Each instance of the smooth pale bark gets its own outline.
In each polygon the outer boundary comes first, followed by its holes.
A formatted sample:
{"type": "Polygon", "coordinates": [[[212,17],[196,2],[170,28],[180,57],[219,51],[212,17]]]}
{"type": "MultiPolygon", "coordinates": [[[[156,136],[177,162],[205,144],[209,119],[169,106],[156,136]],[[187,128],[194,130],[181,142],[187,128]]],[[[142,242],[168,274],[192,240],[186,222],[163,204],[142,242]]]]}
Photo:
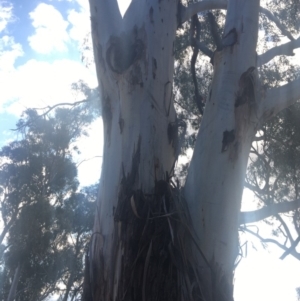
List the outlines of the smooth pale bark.
{"type": "Polygon", "coordinates": [[[94,300],[121,300],[129,287],[126,283],[130,278],[128,265],[134,265],[134,259],[128,263],[131,252],[129,239],[124,238],[134,234],[135,229],[131,229],[125,217],[131,199],[134,191],[141,190],[145,193],[149,194],[153,193],[155,182],[166,177],[166,172],[170,172],[175,159],[175,151],[168,136],[168,125],[176,122],[172,91],[174,60],[174,44],[177,22],[177,0],[167,1],[133,1],[119,27],[111,28],[108,22],[114,24],[114,20],[109,19],[110,10],[106,8],[108,1],[102,1],[90,0],[94,52],[102,102],[104,131],[104,143],[102,173],[92,244],[90,250],[90,260],[92,265],[91,278],[94,300]],[[101,11],[101,16],[105,16],[104,27],[100,26],[99,17],[101,11]]]}
{"type": "Polygon", "coordinates": [[[234,265],[238,250],[238,235],[239,215],[244,179],[251,143],[258,125],[258,119],[256,115],[257,104],[246,104],[235,107],[235,103],[239,88],[239,82],[242,74],[252,67],[256,67],[256,49],[258,25],[259,1],[243,1],[238,0],[229,2],[225,27],[225,35],[235,28],[237,35],[237,43],[232,46],[224,48],[221,52],[215,54],[214,65],[214,73],[209,100],[206,103],[204,115],[198,135],[192,160],[189,169],[184,191],[190,210],[195,230],[200,240],[200,246],[213,270],[217,265],[226,283],[232,284],[234,265]],[[222,142],[226,133],[234,131],[235,136],[234,140],[230,142],[225,150],[222,142]]]}
{"type": "Polygon", "coordinates": [[[259,0],[230,0],[226,6],[228,10],[223,39],[224,48],[213,55],[214,73],[210,91],[183,193],[188,209],[182,207],[191,220],[186,224],[181,221],[175,228],[171,216],[177,212],[168,212],[166,208],[166,191],[160,193],[158,184],[166,183],[180,149],[177,133],[180,122],[176,118],[173,102],[174,43],[177,25],[186,20],[199,10],[224,7],[225,1],[204,1],[184,9],[178,0],[137,0],[132,2],[123,20],[115,10],[116,0],[90,0],[93,43],[102,104],[104,131],[104,151],[100,189],[94,228],[89,252],[86,257],[86,268],[84,301],[97,300],[193,300],[200,297],[208,301],[232,301],[234,264],[238,251],[238,232],[240,208],[245,174],[250,147],[258,127],[265,117],[266,106],[261,104],[266,95],[261,93],[256,71],[257,63],[256,49],[258,30],[259,0]],[[188,229],[182,251],[175,248],[183,229],[188,229]],[[155,228],[162,225],[155,216],[157,208],[163,210],[165,223],[159,231],[155,228]],[[163,248],[159,244],[159,237],[167,238],[167,242],[161,241],[163,248]]]}
{"type": "Polygon", "coordinates": [[[270,61],[275,57],[280,55],[293,56],[295,55],[294,50],[300,47],[300,36],[299,38],[272,48],[268,50],[264,53],[258,56],[258,66],[261,66],[269,62],[270,61]]]}
{"type": "Polygon", "coordinates": [[[264,101],[260,103],[259,114],[262,123],[270,118],[274,116],[284,109],[290,106],[300,99],[300,91],[299,87],[300,83],[300,79],[298,79],[285,85],[275,88],[270,89],[264,92],[264,101]]]}

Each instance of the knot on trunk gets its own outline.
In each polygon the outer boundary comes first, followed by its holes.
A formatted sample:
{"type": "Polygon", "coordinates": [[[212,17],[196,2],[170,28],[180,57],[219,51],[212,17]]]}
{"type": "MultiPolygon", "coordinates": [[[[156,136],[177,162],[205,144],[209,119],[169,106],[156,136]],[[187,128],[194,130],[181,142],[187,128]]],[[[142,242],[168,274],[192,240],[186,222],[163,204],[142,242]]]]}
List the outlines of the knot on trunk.
{"type": "Polygon", "coordinates": [[[136,37],[132,38],[133,34],[123,33],[119,36],[112,36],[109,41],[109,45],[106,54],[106,59],[109,66],[112,71],[121,74],[127,70],[136,60],[140,58],[144,47],[142,40],[136,37]]]}

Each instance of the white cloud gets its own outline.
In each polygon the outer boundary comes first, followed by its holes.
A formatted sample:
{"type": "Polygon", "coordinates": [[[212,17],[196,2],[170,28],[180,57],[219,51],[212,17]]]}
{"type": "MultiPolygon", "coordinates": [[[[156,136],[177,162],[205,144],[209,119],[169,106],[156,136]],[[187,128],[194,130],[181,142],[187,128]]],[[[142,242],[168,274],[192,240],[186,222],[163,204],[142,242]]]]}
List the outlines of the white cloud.
{"type": "Polygon", "coordinates": [[[19,116],[24,109],[29,108],[39,108],[53,105],[62,102],[72,102],[76,100],[76,96],[71,89],[71,84],[81,79],[87,83],[91,87],[96,87],[97,83],[96,76],[86,68],[79,62],[64,59],[55,61],[51,64],[47,62],[40,62],[35,60],[31,60],[19,67],[9,74],[0,74],[1,100],[5,100],[5,104],[2,103],[2,109],[0,109],[19,116]]]}
{"type": "Polygon", "coordinates": [[[64,20],[64,19],[60,12],[52,6],[44,3],[40,3],[35,9],[34,11],[29,14],[32,20],[32,24],[35,29],[35,34],[29,37],[28,40],[31,47],[37,52],[45,54],[50,53],[54,51],[59,52],[66,51],[67,47],[66,43],[70,40],[67,32],[68,22],[64,20]]]}
{"type": "Polygon", "coordinates": [[[83,8],[78,12],[73,9],[68,12],[68,20],[72,26],[69,32],[70,36],[73,40],[77,41],[81,44],[89,33],[90,33],[91,29],[90,24],[90,20],[89,15],[90,17],[89,11],[88,11],[83,8]]]}
{"type": "Polygon", "coordinates": [[[0,79],[2,74],[3,76],[3,72],[9,72],[13,70],[16,59],[24,54],[22,48],[21,44],[17,43],[15,43],[14,38],[10,36],[4,36],[0,38],[0,79]]]}
{"type": "Polygon", "coordinates": [[[12,10],[13,10],[13,7],[11,3],[5,1],[1,1],[0,4],[0,32],[2,32],[6,27],[8,23],[14,21],[14,18],[12,10]]]}

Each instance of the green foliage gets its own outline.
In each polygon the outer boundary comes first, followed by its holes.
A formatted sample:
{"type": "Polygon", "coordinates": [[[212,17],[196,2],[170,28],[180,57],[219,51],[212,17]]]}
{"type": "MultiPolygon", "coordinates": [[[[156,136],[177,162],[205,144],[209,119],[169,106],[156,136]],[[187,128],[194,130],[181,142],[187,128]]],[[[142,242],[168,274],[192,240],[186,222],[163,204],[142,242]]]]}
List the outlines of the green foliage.
{"type": "Polygon", "coordinates": [[[92,228],[97,190],[96,185],[78,190],[77,168],[71,156],[74,150],[78,152],[75,140],[85,133],[85,129],[98,115],[87,104],[72,109],[58,108],[51,114],[39,116],[35,110],[27,110],[17,125],[21,138],[4,146],[0,152],[0,163],[1,212],[4,228],[8,233],[5,241],[1,248],[0,279],[0,299],[5,300],[9,292],[17,267],[20,266],[21,271],[17,286],[16,301],[42,300],[54,293],[64,296],[80,294],[82,279],[84,249],[89,240],[90,234],[92,228]]]}

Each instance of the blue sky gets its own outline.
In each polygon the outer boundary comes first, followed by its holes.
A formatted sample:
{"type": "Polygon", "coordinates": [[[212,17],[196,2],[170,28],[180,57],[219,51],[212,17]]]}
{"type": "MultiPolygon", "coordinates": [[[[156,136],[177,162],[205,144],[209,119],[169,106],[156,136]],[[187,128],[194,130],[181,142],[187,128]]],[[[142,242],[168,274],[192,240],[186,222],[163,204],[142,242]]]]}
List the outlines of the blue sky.
{"type": "MultiPolygon", "coordinates": [[[[73,102],[82,98],[71,90],[71,84],[83,79],[91,88],[97,87],[97,81],[94,66],[87,68],[81,61],[83,39],[89,35],[90,29],[89,9],[87,0],[46,0],[42,1],[32,0],[28,1],[19,0],[0,2],[0,143],[0,147],[15,137],[9,129],[13,129],[23,110],[27,108],[38,108],[62,102],[73,102]]],[[[290,257],[282,261],[278,259],[282,253],[273,247],[265,251],[257,240],[253,245],[249,237],[243,237],[244,241],[249,240],[247,253],[248,257],[241,262],[236,272],[235,293],[236,301],[269,301],[296,301],[295,287],[300,285],[300,263],[290,257]]],[[[83,158],[77,160],[88,159],[101,154],[101,121],[92,124],[89,138],[83,138],[79,145],[81,149],[83,158]]],[[[80,164],[79,175],[82,185],[87,185],[96,181],[99,176],[101,160],[97,159],[80,164]]],[[[120,9],[123,13],[131,0],[119,0],[120,9]]],[[[84,52],[85,57],[89,57],[93,54],[84,52]]],[[[246,196],[244,200],[249,200],[250,196],[246,196]]],[[[270,229],[265,232],[270,236],[270,229]]],[[[254,208],[245,207],[247,211],[254,208]]]]}
{"type": "MultiPolygon", "coordinates": [[[[97,87],[97,82],[94,65],[88,68],[81,62],[83,41],[90,34],[90,23],[88,2],[83,0],[47,1],[31,1],[16,0],[0,2],[0,122],[0,147],[14,138],[14,133],[9,130],[14,128],[23,111],[27,108],[40,108],[53,105],[62,102],[72,102],[82,99],[82,95],[74,93],[71,88],[71,84],[81,80],[85,82],[92,88],[97,87]]],[[[101,121],[97,122],[91,126],[90,138],[84,138],[81,143],[82,156],[88,159],[101,154],[101,141],[94,137],[101,128],[101,121]],[[99,141],[96,145],[94,141],[99,141]]],[[[94,159],[81,164],[79,169],[82,185],[88,185],[98,180],[100,172],[100,159],[94,159]],[[97,160],[98,169],[94,169],[95,161],[97,160]],[[85,176],[88,171],[89,177],[85,176]]],[[[87,52],[83,54],[88,57],[93,55],[87,52]]]]}

